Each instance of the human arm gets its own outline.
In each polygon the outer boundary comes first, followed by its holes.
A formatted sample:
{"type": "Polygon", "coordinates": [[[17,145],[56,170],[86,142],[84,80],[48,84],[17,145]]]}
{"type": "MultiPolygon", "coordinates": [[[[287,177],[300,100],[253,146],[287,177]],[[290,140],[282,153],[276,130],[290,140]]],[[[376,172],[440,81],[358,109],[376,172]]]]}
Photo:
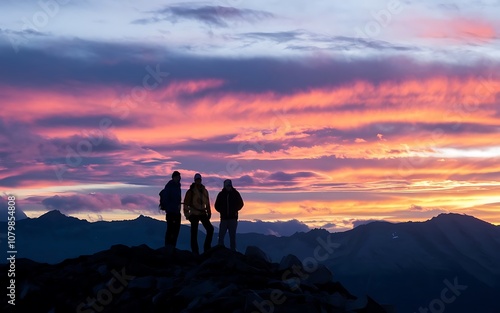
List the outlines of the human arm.
{"type": "Polygon", "coordinates": [[[188,190],[185,195],[184,202],[183,210],[185,218],[188,219],[191,213],[190,212],[190,206],[192,202],[192,191],[190,190],[188,190]]]}
{"type": "Polygon", "coordinates": [[[209,195],[208,191],[205,189],[207,205],[206,206],[206,210],[208,218],[209,220],[211,217],[211,209],[209,195]]]}
{"type": "Polygon", "coordinates": [[[237,209],[238,211],[242,209],[244,205],[244,203],[242,198],[240,194],[237,190],[236,191],[235,189],[236,193],[237,209]]]}
{"type": "Polygon", "coordinates": [[[222,199],[221,194],[222,194],[221,192],[217,195],[216,200],[214,206],[215,210],[220,213],[222,209],[221,204],[222,206],[222,199]]]}

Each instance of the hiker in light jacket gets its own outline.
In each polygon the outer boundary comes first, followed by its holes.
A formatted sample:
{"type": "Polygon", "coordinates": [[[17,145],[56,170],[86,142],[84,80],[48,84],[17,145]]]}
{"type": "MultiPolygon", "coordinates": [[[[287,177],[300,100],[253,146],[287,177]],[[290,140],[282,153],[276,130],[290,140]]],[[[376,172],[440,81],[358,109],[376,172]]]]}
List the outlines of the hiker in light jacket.
{"type": "Polygon", "coordinates": [[[216,199],[215,208],[220,214],[221,221],[220,222],[218,242],[219,245],[224,245],[224,240],[226,232],[229,230],[230,245],[230,249],[234,251],[236,250],[236,234],[238,215],[238,211],[242,209],[244,203],[239,192],[232,186],[232,181],[227,178],[224,182],[224,188],[219,193],[216,199]]]}
{"type": "Polygon", "coordinates": [[[165,190],[161,191],[166,193],[166,201],[164,209],[166,214],[167,227],[165,235],[165,246],[167,249],[167,253],[171,254],[171,253],[175,252],[175,249],[180,229],[181,215],[180,211],[181,207],[181,183],[180,185],[181,175],[177,170],[172,173],[172,179],[166,184],[164,189],[165,190]]]}
{"type": "Polygon", "coordinates": [[[191,224],[191,248],[193,253],[197,255],[199,254],[198,240],[197,239],[199,222],[201,222],[206,231],[206,235],[204,245],[204,253],[210,249],[213,236],[214,228],[210,222],[211,214],[209,195],[207,190],[203,184],[201,174],[196,173],[194,177],[194,183],[191,184],[190,188],[186,193],[184,201],[184,214],[191,224]]]}

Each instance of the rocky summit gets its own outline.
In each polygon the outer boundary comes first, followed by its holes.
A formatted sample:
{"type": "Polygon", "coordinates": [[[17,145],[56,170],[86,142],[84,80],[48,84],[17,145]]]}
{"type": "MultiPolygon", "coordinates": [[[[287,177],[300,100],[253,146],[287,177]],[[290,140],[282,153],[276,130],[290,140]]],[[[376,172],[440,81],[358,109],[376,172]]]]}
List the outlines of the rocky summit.
{"type": "Polygon", "coordinates": [[[249,312],[273,313],[286,312],[364,312],[376,313],[390,312],[369,297],[355,298],[340,283],[333,280],[333,274],[323,265],[312,262],[303,265],[297,257],[290,255],[283,258],[280,263],[271,263],[265,253],[255,246],[248,247],[244,254],[218,246],[197,257],[189,251],[177,250],[170,256],[164,248],[154,250],[145,245],[131,247],[116,245],[109,249],[95,254],[67,260],[55,265],[34,262],[27,259],[18,259],[16,265],[16,289],[17,297],[15,307],[7,304],[8,298],[3,294],[4,312],[12,311],[21,312],[76,312],[80,313],[103,312],[249,312]]]}

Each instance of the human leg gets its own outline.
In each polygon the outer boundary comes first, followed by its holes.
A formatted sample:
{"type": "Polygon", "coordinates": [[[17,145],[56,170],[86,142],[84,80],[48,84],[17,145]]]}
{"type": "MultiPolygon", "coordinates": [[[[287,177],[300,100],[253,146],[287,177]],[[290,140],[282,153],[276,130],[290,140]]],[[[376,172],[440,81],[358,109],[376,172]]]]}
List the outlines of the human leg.
{"type": "Polygon", "coordinates": [[[227,220],[221,220],[220,223],[219,228],[218,241],[218,245],[220,245],[224,246],[224,238],[228,229],[227,226],[228,225],[227,220]]]}
{"type": "Polygon", "coordinates": [[[228,226],[230,242],[230,249],[234,251],[236,250],[236,233],[237,225],[238,221],[235,219],[231,219],[233,220],[229,220],[228,226]]]}
{"type": "Polygon", "coordinates": [[[204,252],[208,251],[211,247],[212,240],[214,231],[214,228],[207,216],[202,216],[200,219],[200,220],[206,231],[206,235],[204,245],[204,252]]]}
{"type": "Polygon", "coordinates": [[[176,214],[173,216],[172,231],[172,240],[174,248],[176,247],[177,242],[180,230],[181,220],[181,214],[176,214]]]}
{"type": "Polygon", "coordinates": [[[191,245],[191,249],[194,254],[198,255],[199,253],[198,240],[197,242],[198,230],[199,219],[197,216],[191,215],[193,216],[190,216],[189,220],[191,224],[191,232],[190,230],[191,236],[191,241],[190,239],[191,245]]]}
{"type": "Polygon", "coordinates": [[[175,251],[175,249],[180,228],[180,221],[181,215],[179,214],[171,213],[167,213],[166,215],[167,227],[165,234],[165,244],[166,250],[168,254],[173,254],[175,251]]]}

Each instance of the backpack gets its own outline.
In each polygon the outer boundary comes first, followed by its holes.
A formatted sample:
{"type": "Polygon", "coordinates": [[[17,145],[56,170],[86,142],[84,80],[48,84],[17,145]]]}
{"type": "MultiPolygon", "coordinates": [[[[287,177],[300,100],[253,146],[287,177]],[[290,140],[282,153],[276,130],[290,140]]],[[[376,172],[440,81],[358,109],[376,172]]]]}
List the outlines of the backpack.
{"type": "Polygon", "coordinates": [[[159,205],[159,209],[165,211],[167,206],[167,192],[165,188],[161,190],[159,194],[160,198],[159,205]]]}

